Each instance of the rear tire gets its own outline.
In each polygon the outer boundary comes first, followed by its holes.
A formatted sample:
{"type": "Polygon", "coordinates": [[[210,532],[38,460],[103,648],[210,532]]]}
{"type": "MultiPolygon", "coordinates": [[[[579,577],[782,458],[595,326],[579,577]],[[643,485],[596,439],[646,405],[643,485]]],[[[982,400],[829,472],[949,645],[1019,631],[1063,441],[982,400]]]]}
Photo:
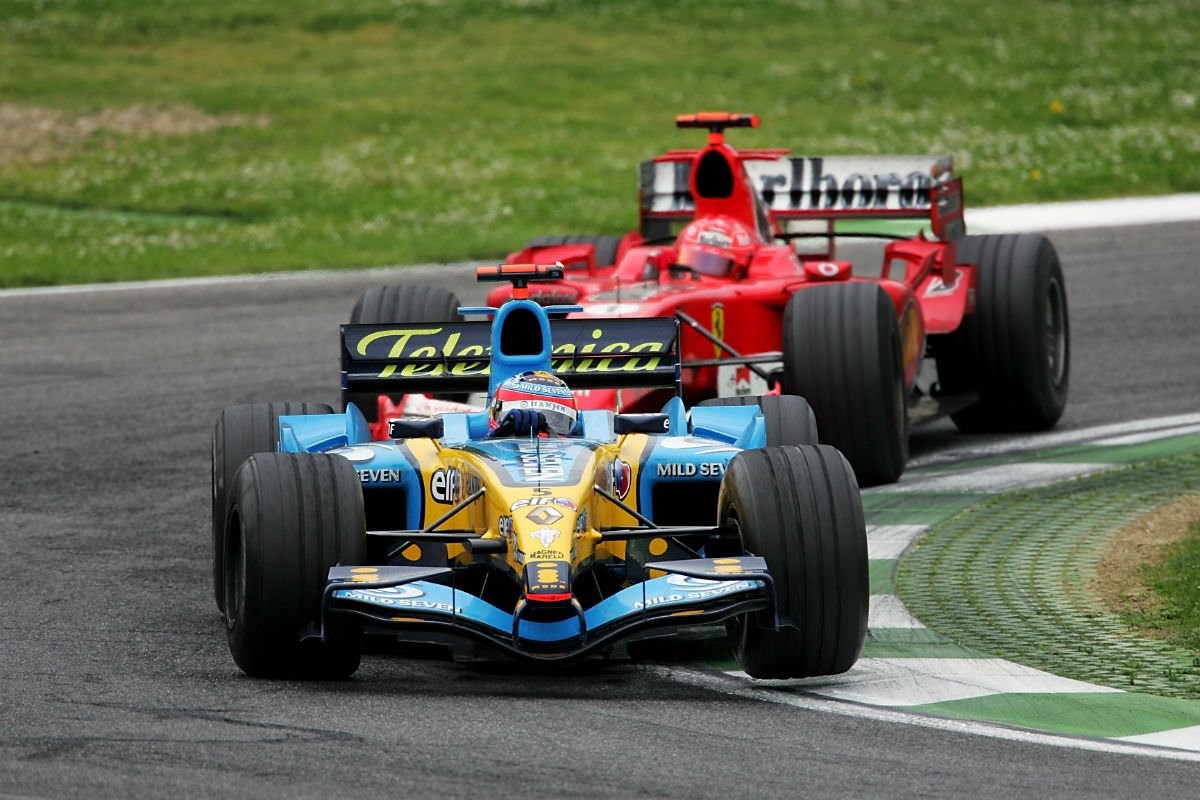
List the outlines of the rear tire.
{"type": "Polygon", "coordinates": [[[214,427],[211,449],[212,483],[212,545],[214,598],[219,611],[224,611],[222,554],[224,549],[224,534],[229,505],[227,489],[237,469],[249,456],[259,452],[273,452],[277,450],[279,437],[278,416],[301,414],[333,414],[332,406],[322,403],[284,402],[235,405],[222,410],[214,427]]]}
{"type": "Polygon", "coordinates": [[[227,635],[231,653],[239,668],[254,678],[343,679],[355,672],[361,660],[361,625],[335,615],[326,622],[324,640],[320,639],[322,598],[330,566],[364,563],[366,543],[362,496],[358,478],[350,462],[338,455],[302,453],[262,453],[250,457],[233,477],[231,510],[226,537],[224,583],[227,635]]]}
{"type": "Polygon", "coordinates": [[[805,398],[792,395],[745,395],[741,396],[709,398],[700,402],[698,406],[736,406],[759,405],[764,416],[767,446],[786,445],[816,445],[819,441],[816,417],[810,405],[805,398]]]}
{"type": "Polygon", "coordinates": [[[930,339],[937,362],[939,390],[945,394],[978,393],[978,402],[950,416],[963,432],[1003,432],[1044,430],[1055,426],[1065,407],[1069,384],[1069,323],[1065,284],[1058,255],[1050,240],[1039,233],[968,236],[957,243],[958,262],[977,264],[976,312],[963,318],[962,325],[953,333],[930,339]]]}
{"type": "Polygon", "coordinates": [[[853,466],[859,484],[865,486],[896,482],[902,474],[908,457],[907,399],[899,329],[893,304],[884,289],[870,282],[812,286],[793,293],[786,307],[783,324],[783,393],[805,396],[813,408],[823,441],[839,449],[853,466]]]}
{"type": "MultiPolygon", "coordinates": [[[[456,322],[464,319],[457,311],[462,304],[454,292],[440,287],[411,285],[397,285],[367,288],[355,304],[350,317],[350,324],[400,324],[430,322],[456,322]]],[[[377,393],[344,393],[344,400],[347,404],[353,402],[363,414],[368,422],[376,422],[378,415],[377,393]]],[[[441,395],[445,400],[466,401],[467,394],[441,395]]],[[[398,402],[402,395],[389,395],[393,402],[398,402]]]]}
{"type": "Polygon", "coordinates": [[[738,531],[744,551],[764,557],[773,581],[781,627],[776,629],[769,611],[735,617],[726,626],[736,659],[746,673],[755,678],[792,678],[838,674],[854,666],[866,637],[869,602],[868,560],[864,516],[858,487],[848,462],[833,447],[825,446],[777,447],[745,451],[731,460],[724,477],[718,504],[720,526],[738,531]]]}

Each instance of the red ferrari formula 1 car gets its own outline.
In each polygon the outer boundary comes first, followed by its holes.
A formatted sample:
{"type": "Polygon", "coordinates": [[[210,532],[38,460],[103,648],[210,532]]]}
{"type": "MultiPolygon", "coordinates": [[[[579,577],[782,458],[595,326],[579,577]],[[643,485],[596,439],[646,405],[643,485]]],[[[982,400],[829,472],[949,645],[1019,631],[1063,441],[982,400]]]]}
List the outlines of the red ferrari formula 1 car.
{"type": "MultiPolygon", "coordinates": [[[[683,383],[686,403],[741,403],[760,394],[780,392],[805,396],[815,412],[821,439],[845,453],[863,486],[896,481],[905,467],[911,426],[946,415],[964,432],[1029,431],[1053,427],[1065,409],[1069,372],[1069,334],[1066,289],[1057,253],[1042,234],[965,235],[961,183],[948,156],[808,157],[780,149],[736,149],[725,140],[726,128],[757,127],[758,117],[724,112],[678,116],[677,127],[707,129],[707,143],[699,149],[672,150],[639,166],[639,229],[621,236],[547,236],[508,256],[510,262],[562,263],[565,279],[539,285],[531,297],[542,304],[579,304],[585,309],[574,316],[677,316],[682,322],[683,383]],[[837,241],[846,236],[886,238],[881,263],[855,264],[838,256],[837,241]],[[928,220],[928,229],[911,236],[881,234],[877,220],[928,220]]],[[[355,307],[352,323],[455,320],[458,301],[452,293],[429,287],[393,286],[368,289],[355,307]]],[[[649,391],[581,391],[580,407],[656,411],[664,400],[649,391]]],[[[500,287],[488,295],[488,305],[499,306],[512,288],[500,287]]],[[[358,404],[374,411],[375,397],[358,404]]]]}

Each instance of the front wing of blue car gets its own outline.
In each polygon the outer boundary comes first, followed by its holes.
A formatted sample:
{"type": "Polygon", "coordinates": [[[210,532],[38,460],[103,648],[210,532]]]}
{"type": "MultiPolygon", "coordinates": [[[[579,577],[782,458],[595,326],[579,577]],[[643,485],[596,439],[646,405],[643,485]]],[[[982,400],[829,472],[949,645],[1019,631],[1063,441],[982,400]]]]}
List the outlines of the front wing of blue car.
{"type": "Polygon", "coordinates": [[[401,641],[411,631],[415,641],[434,631],[484,643],[518,660],[566,662],[583,658],[617,641],[653,628],[693,626],[719,622],[731,616],[765,610],[774,616],[774,592],[764,559],[754,556],[657,562],[646,565],[651,574],[645,580],[625,588],[586,609],[571,601],[575,614],[550,622],[526,618],[530,605],[520,601],[514,611],[503,610],[470,593],[454,588],[450,567],[331,567],[323,604],[324,614],[354,614],[376,629],[394,631],[401,641]]]}

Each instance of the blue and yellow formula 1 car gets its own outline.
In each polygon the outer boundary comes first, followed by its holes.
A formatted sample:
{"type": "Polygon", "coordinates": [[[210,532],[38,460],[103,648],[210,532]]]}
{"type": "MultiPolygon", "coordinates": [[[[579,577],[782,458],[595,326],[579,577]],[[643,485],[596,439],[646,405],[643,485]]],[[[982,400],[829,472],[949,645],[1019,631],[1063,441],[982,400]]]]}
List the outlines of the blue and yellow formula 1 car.
{"type": "Polygon", "coordinates": [[[507,265],[479,269],[479,278],[512,281],[515,296],[498,308],[462,310],[493,319],[435,324],[342,326],[343,389],[346,393],[482,391],[493,399],[505,381],[531,371],[558,375],[574,389],[621,386],[675,390],[659,413],[626,414],[584,409],[566,435],[548,436],[534,428],[499,437],[489,410],[389,420],[390,438],[374,441],[362,413],[350,402],[344,414],[314,403],[228,406],[215,424],[213,443],[213,578],[234,661],[254,677],[344,678],[358,669],[364,632],[406,642],[446,644],[457,659],[500,656],[542,665],[618,655],[629,642],[708,624],[723,624],[739,663],[751,677],[776,678],[837,674],[854,665],[864,641],[869,603],[865,520],[854,474],[838,450],[818,444],[811,410],[802,398],[787,396],[718,400],[686,410],[679,398],[679,331],[676,319],[565,319],[568,307],[544,307],[526,298],[528,280],[561,278],[561,267],[507,265]]]}

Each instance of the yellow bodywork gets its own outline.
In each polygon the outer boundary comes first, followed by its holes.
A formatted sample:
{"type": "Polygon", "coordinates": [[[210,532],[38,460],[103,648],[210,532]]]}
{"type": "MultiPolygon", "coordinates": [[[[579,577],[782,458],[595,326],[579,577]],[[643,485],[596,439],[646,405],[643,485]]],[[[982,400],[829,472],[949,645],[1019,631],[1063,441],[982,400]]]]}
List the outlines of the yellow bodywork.
{"type": "MultiPolygon", "coordinates": [[[[424,513],[420,526],[427,528],[481,488],[484,494],[440,522],[434,531],[472,532],[482,539],[503,539],[507,545],[503,553],[495,555],[498,567],[516,577],[530,562],[566,564],[569,575],[596,559],[625,558],[625,542],[602,542],[597,529],[638,526],[638,519],[596,491],[598,487],[634,509],[638,508],[637,483],[639,464],[649,438],[646,434],[626,434],[607,444],[567,438],[508,440],[531,471],[553,465],[563,446],[575,449],[568,476],[546,468],[544,480],[535,473],[517,482],[485,452],[473,447],[444,447],[434,439],[412,439],[406,443],[424,478],[424,513]],[[625,468],[625,484],[616,486],[613,476],[625,468]],[[439,473],[453,478],[434,479],[439,473]]],[[[462,543],[447,544],[447,555],[451,561],[474,558],[462,543]]],[[[399,555],[414,562],[421,558],[420,546],[413,545],[399,555]]]]}

